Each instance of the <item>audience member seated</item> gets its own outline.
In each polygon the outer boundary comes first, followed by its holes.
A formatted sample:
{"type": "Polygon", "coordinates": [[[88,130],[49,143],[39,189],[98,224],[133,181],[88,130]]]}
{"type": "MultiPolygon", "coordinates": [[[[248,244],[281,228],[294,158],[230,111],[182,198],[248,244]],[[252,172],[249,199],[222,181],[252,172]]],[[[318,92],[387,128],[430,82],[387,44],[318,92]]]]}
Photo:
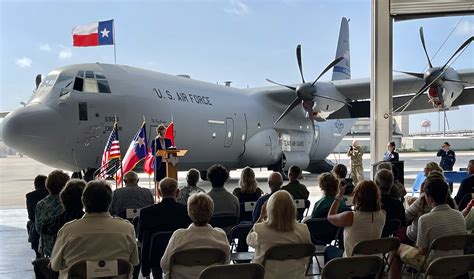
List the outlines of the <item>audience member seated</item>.
{"type": "MultiPolygon", "coordinates": [[[[339,191],[339,186],[337,178],[333,174],[329,173],[322,173],[319,178],[319,186],[325,195],[315,203],[311,216],[311,218],[326,218],[328,214],[330,208],[335,198],[339,191]]],[[[342,200],[339,205],[338,212],[340,212],[346,208],[345,200],[342,200]]]]}
{"type": "MultiPolygon", "coordinates": [[[[416,242],[416,247],[401,244],[397,254],[393,257],[393,261],[390,272],[390,278],[400,278],[400,274],[402,262],[412,265],[420,269],[429,247],[434,240],[441,237],[466,233],[466,223],[461,213],[457,210],[452,209],[446,204],[449,193],[447,182],[439,178],[430,178],[429,176],[425,182],[425,199],[431,209],[430,212],[420,217],[418,223],[418,230],[416,242]]],[[[436,251],[430,252],[430,260],[443,256],[462,255],[463,251],[436,251]]]]}
{"type": "Polygon", "coordinates": [[[394,183],[393,183],[395,187],[392,187],[390,191],[390,196],[393,198],[403,201],[405,196],[406,196],[407,192],[403,184],[400,183],[398,179],[398,170],[395,168],[393,168],[392,163],[388,162],[381,162],[381,163],[377,165],[377,171],[384,169],[389,171],[393,174],[394,178],[394,183]]]}
{"type": "MultiPolygon", "coordinates": [[[[247,237],[247,244],[255,249],[253,262],[263,264],[264,256],[269,249],[274,246],[284,244],[288,244],[311,243],[310,233],[306,224],[298,223],[295,218],[296,208],[292,198],[288,192],[280,190],[274,193],[263,207],[259,218],[253,228],[247,237]]],[[[265,263],[265,278],[305,278],[305,266],[308,262],[308,258],[297,260],[290,260],[283,262],[277,262],[269,261],[265,263]]]]}
{"type": "Polygon", "coordinates": [[[122,259],[127,261],[133,265],[137,265],[139,261],[134,228],[129,222],[118,218],[113,218],[109,213],[109,209],[112,199],[112,191],[109,185],[104,181],[90,181],[84,190],[82,197],[82,201],[86,213],[83,218],[66,223],[60,230],[55,243],[50,261],[51,269],[60,272],[60,278],[67,278],[67,274],[70,267],[77,262],[89,260],[111,260],[122,259]]]}
{"type": "Polygon", "coordinates": [[[336,248],[329,250],[325,258],[330,260],[334,258],[351,256],[354,247],[358,242],[380,238],[385,224],[385,213],[381,208],[381,197],[379,189],[375,183],[367,180],[363,180],[356,185],[353,195],[354,211],[349,211],[338,213],[339,205],[343,198],[345,187],[341,187],[337,196],[336,196],[328,214],[328,221],[335,226],[344,228],[344,233],[343,237],[344,243],[344,251],[341,251],[336,248]]]}
{"type": "Polygon", "coordinates": [[[125,174],[124,179],[125,187],[117,188],[113,193],[113,199],[111,207],[111,215],[118,216],[122,212],[126,211],[126,209],[138,209],[154,204],[153,195],[149,189],[143,188],[138,186],[139,179],[137,173],[130,171],[125,174]]]}
{"type": "Polygon", "coordinates": [[[263,195],[263,191],[257,186],[257,182],[254,171],[249,167],[247,167],[242,170],[241,175],[239,182],[240,188],[235,188],[232,193],[237,197],[240,203],[250,202],[252,201],[256,201],[263,195]]]}
{"type": "Polygon", "coordinates": [[[51,221],[43,226],[44,230],[43,233],[52,236],[55,240],[58,232],[63,226],[66,223],[78,219],[82,218],[84,214],[82,200],[81,200],[84,189],[87,183],[83,180],[77,179],[70,179],[66,184],[64,188],[60,193],[60,197],[62,208],[62,212],[51,220],[51,221]]]}
{"type": "MultiPolygon", "coordinates": [[[[401,241],[404,243],[412,243],[416,241],[418,232],[418,228],[419,218],[423,215],[431,211],[431,208],[426,200],[425,193],[425,182],[421,185],[420,193],[420,197],[413,202],[405,211],[405,220],[407,225],[406,231],[406,235],[407,239],[401,236],[401,241]]],[[[445,181],[445,179],[441,172],[437,171],[431,171],[428,175],[427,179],[430,178],[437,178],[445,181]]],[[[447,203],[452,209],[457,209],[454,200],[449,196],[447,199],[447,203]]]]}
{"type": "Polygon", "coordinates": [[[227,191],[224,187],[225,183],[229,177],[229,173],[225,167],[221,165],[212,165],[208,170],[207,176],[212,186],[211,190],[208,194],[212,199],[214,203],[214,215],[219,215],[226,214],[238,216],[240,211],[240,206],[238,198],[232,194],[227,191]]]}
{"type": "MultiPolygon", "coordinates": [[[[187,211],[186,206],[176,201],[176,199],[179,194],[178,184],[176,180],[171,178],[164,178],[159,183],[158,191],[162,199],[160,203],[143,208],[140,212],[138,226],[138,238],[142,245],[142,255],[147,252],[151,244],[151,238],[153,234],[160,232],[165,232],[174,231],[178,229],[187,227],[191,223],[187,211]]],[[[162,272],[161,268],[158,266],[151,269],[154,278],[161,278],[162,272]]]]}
{"type": "MultiPolygon", "coordinates": [[[[469,175],[470,176],[466,178],[462,181],[458,191],[454,199],[455,199],[456,203],[459,205],[461,201],[465,195],[474,193],[474,160],[470,160],[467,167],[467,171],[469,175]]],[[[463,207],[458,209],[463,210],[463,207]]]]}
{"type": "Polygon", "coordinates": [[[288,176],[289,178],[289,183],[281,188],[283,189],[281,190],[286,190],[288,192],[292,195],[293,199],[302,199],[307,200],[309,196],[309,192],[307,189],[307,187],[299,182],[299,177],[301,176],[302,172],[301,168],[297,166],[291,166],[289,170],[288,176]]]}
{"type": "MultiPolygon", "coordinates": [[[[189,197],[187,207],[188,213],[193,223],[186,229],[179,229],[174,232],[169,242],[161,261],[161,267],[163,271],[163,278],[170,278],[170,264],[171,256],[176,252],[182,250],[198,248],[215,248],[222,249],[226,254],[226,263],[230,262],[230,252],[228,239],[224,231],[219,228],[214,228],[208,223],[214,211],[214,204],[212,199],[205,193],[197,193],[189,197]]],[[[190,279],[198,279],[200,272],[206,267],[191,267],[177,266],[173,268],[173,278],[190,279]]]]}
{"type": "Polygon", "coordinates": [[[45,182],[47,177],[43,175],[37,175],[34,180],[34,186],[35,190],[26,194],[26,203],[28,215],[27,229],[28,235],[28,240],[31,244],[31,248],[35,251],[36,258],[40,258],[41,256],[38,250],[39,240],[39,235],[35,228],[35,211],[37,203],[48,195],[48,192],[45,186],[45,182]]]}
{"type": "Polygon", "coordinates": [[[391,190],[394,185],[394,177],[392,173],[388,170],[383,169],[376,172],[375,178],[375,182],[379,188],[381,193],[381,205],[386,214],[386,223],[390,220],[396,219],[400,221],[401,227],[405,227],[405,210],[403,204],[400,199],[396,199],[391,196],[391,190]]]}
{"type": "Polygon", "coordinates": [[[466,228],[468,232],[469,233],[473,234],[474,232],[474,212],[472,209],[472,208],[474,205],[474,198],[473,198],[462,212],[462,214],[465,218],[466,224],[466,228]]]}
{"type": "MultiPolygon", "coordinates": [[[[308,196],[309,198],[309,192],[306,187],[306,186],[300,183],[299,179],[302,174],[301,168],[297,166],[291,166],[288,173],[289,183],[280,189],[285,190],[292,195],[293,199],[301,199],[305,200],[305,208],[308,202],[309,205],[308,196]]],[[[301,208],[297,210],[297,219],[302,220],[305,209],[301,208]]]]}
{"type": "Polygon", "coordinates": [[[187,205],[188,198],[193,194],[202,192],[205,193],[205,191],[201,188],[196,186],[199,181],[200,173],[197,169],[192,168],[188,171],[186,179],[187,181],[187,186],[184,187],[179,190],[179,194],[177,198],[177,202],[183,204],[183,205],[187,205]]]}
{"type": "Polygon", "coordinates": [[[279,190],[280,190],[283,183],[283,178],[281,174],[277,172],[273,172],[269,175],[268,179],[268,182],[271,193],[263,196],[258,199],[252,214],[252,221],[255,223],[258,219],[259,218],[261,213],[262,207],[268,200],[271,196],[273,194],[279,190]]]}
{"type": "MultiPolygon", "coordinates": [[[[349,178],[350,179],[346,178],[348,171],[346,166],[342,164],[336,164],[331,171],[331,172],[338,180],[338,184],[339,186],[344,185],[346,185],[346,191],[345,195],[349,197],[350,196],[351,196],[354,189],[354,187],[353,180],[349,178]]],[[[326,216],[327,215],[323,216],[326,217],[326,216]]]]}
{"type": "Polygon", "coordinates": [[[62,190],[69,179],[69,175],[59,170],[55,170],[49,174],[45,184],[49,194],[47,197],[38,202],[35,212],[35,227],[40,236],[39,251],[43,257],[47,257],[51,256],[51,252],[54,244],[54,238],[53,236],[42,233],[45,229],[45,225],[50,223],[53,218],[62,212],[62,208],[59,196],[60,191],[62,190]]]}

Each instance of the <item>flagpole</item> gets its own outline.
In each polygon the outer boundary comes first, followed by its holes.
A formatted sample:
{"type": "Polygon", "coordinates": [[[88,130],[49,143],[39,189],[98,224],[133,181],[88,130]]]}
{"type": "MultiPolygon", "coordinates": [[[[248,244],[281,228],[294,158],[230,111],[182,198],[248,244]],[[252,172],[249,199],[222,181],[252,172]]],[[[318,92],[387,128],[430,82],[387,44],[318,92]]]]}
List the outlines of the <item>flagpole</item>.
{"type": "Polygon", "coordinates": [[[116,57],[116,39],[115,24],[114,19],[113,21],[113,32],[114,48],[114,60],[115,64],[117,64],[116,57]]]}

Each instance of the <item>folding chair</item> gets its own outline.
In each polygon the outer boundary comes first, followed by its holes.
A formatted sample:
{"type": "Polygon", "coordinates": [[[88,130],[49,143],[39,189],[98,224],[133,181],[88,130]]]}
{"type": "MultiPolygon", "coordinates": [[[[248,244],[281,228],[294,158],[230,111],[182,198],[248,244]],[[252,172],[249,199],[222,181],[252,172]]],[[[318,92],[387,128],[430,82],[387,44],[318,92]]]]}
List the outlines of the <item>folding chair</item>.
{"type": "Polygon", "coordinates": [[[453,256],[441,257],[436,259],[432,261],[426,270],[424,278],[431,276],[438,278],[455,278],[464,274],[474,271],[474,255],[462,255],[460,256],[453,256]]]}
{"type": "Polygon", "coordinates": [[[256,201],[252,201],[250,202],[240,203],[240,215],[239,220],[240,222],[245,221],[253,222],[252,221],[252,214],[256,204],[256,201]]]}
{"type": "Polygon", "coordinates": [[[77,279],[90,278],[119,279],[124,279],[129,278],[132,272],[132,265],[126,260],[119,259],[117,260],[81,261],[76,263],[71,266],[68,272],[68,279],[77,279]],[[115,263],[117,266],[117,273],[110,272],[110,268],[107,268],[107,265],[114,265],[115,263]],[[105,274],[102,277],[101,274],[105,274]],[[94,270],[89,270],[92,268],[94,270]]]}
{"type": "Polygon", "coordinates": [[[201,272],[199,279],[220,279],[225,277],[227,279],[263,279],[264,277],[265,271],[262,265],[254,263],[249,263],[245,264],[223,265],[217,265],[208,267],[201,272]]]}
{"type": "MultiPolygon", "coordinates": [[[[315,245],[307,243],[301,244],[285,244],[274,246],[267,250],[264,256],[263,265],[265,268],[266,261],[271,260],[281,261],[302,259],[306,257],[310,258],[314,255],[315,251],[315,245]]],[[[307,269],[305,273],[306,276],[307,269]]]]}
{"type": "Polygon", "coordinates": [[[389,253],[393,251],[397,251],[400,245],[400,239],[395,237],[391,237],[389,238],[384,238],[372,240],[362,241],[357,243],[353,249],[352,256],[357,255],[376,255],[381,254],[383,258],[384,262],[384,266],[387,266],[387,272],[390,268],[392,261],[389,261],[389,253]]]}
{"type": "Polygon", "coordinates": [[[149,277],[151,270],[155,274],[161,273],[160,261],[165,251],[169,241],[173,233],[171,230],[166,232],[161,232],[155,233],[150,236],[146,235],[150,232],[145,232],[142,245],[141,256],[141,269],[143,277],[149,277]]]}
{"type": "Polygon", "coordinates": [[[474,235],[466,234],[461,235],[454,235],[442,237],[435,239],[431,244],[428,250],[420,269],[417,267],[405,264],[403,265],[402,270],[402,274],[407,266],[418,272],[416,279],[422,273],[426,270],[428,262],[430,255],[433,250],[444,251],[448,251],[459,250],[463,251],[466,249],[472,249],[474,246],[474,235]]]}
{"type": "Polygon", "coordinates": [[[251,252],[239,251],[236,249],[238,247],[236,241],[238,238],[238,242],[243,241],[245,242],[248,234],[250,232],[254,225],[252,224],[242,224],[242,223],[235,226],[231,229],[230,236],[229,238],[231,246],[230,250],[231,252],[231,259],[234,263],[239,262],[249,262],[252,260],[253,256],[254,253],[251,252]],[[234,250],[235,249],[237,250],[235,253],[234,250]]]}
{"type": "Polygon", "coordinates": [[[307,216],[311,203],[309,200],[301,199],[296,199],[294,200],[297,211],[297,221],[300,222],[307,216]]]}
{"type": "Polygon", "coordinates": [[[384,264],[382,258],[375,256],[358,256],[356,257],[337,258],[328,262],[324,268],[322,274],[322,278],[333,279],[335,278],[340,279],[347,279],[355,277],[362,277],[371,275],[375,275],[375,279],[379,278],[384,264]]]}
{"type": "MultiPolygon", "coordinates": [[[[305,221],[305,225],[306,224],[310,232],[312,243],[316,246],[325,246],[335,241],[334,245],[336,246],[338,243],[338,237],[340,229],[331,224],[326,218],[313,218],[305,221]]],[[[316,250],[313,255],[316,259],[318,265],[318,269],[321,270],[321,266],[318,259],[318,256],[322,256],[324,253],[324,249],[322,250],[316,250]]],[[[308,274],[312,262],[312,258],[311,256],[305,275],[308,276],[320,275],[320,273],[316,274],[308,274]]]]}
{"type": "Polygon", "coordinates": [[[382,233],[382,237],[389,237],[395,235],[397,231],[398,231],[401,225],[401,221],[397,219],[390,219],[392,220],[388,220],[383,229],[382,233]]]}
{"type": "Polygon", "coordinates": [[[169,278],[175,278],[173,271],[177,266],[187,266],[185,267],[201,266],[205,267],[217,264],[225,264],[226,258],[226,252],[220,249],[214,248],[197,248],[193,249],[190,249],[178,251],[171,255],[170,264],[169,278]]]}
{"type": "Polygon", "coordinates": [[[219,214],[211,217],[209,224],[214,227],[217,227],[223,229],[226,233],[228,236],[232,227],[238,224],[238,216],[237,216],[230,214],[219,214]]]}

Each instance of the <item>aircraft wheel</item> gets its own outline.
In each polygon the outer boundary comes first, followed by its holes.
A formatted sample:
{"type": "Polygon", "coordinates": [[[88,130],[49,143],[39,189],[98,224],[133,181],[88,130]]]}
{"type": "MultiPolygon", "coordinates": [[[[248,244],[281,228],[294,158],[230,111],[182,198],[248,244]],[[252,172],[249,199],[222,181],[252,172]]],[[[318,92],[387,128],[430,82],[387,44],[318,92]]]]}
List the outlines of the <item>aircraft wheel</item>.
{"type": "Polygon", "coordinates": [[[200,176],[203,181],[207,181],[208,180],[207,177],[207,170],[204,170],[200,171],[200,176]]]}

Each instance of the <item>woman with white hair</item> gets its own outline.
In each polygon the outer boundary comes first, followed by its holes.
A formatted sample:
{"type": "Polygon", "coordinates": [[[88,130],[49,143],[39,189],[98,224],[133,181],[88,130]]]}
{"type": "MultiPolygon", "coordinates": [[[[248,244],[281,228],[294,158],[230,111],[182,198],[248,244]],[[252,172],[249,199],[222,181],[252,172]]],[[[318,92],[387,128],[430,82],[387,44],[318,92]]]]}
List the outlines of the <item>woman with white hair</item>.
{"type": "MultiPolygon", "coordinates": [[[[170,261],[173,254],[178,251],[197,248],[215,248],[223,250],[226,254],[226,264],[230,262],[229,243],[226,234],[221,228],[214,228],[208,223],[214,212],[214,202],[206,193],[198,193],[190,196],[187,205],[188,214],[193,223],[186,229],[179,229],[174,232],[165,251],[160,263],[163,271],[163,278],[170,278],[170,261]]],[[[173,268],[173,278],[192,279],[197,279],[202,270],[207,267],[203,266],[188,267],[182,266],[177,266],[173,268]]]]}
{"type": "MultiPolygon", "coordinates": [[[[255,249],[253,262],[262,264],[263,262],[265,253],[273,246],[284,244],[290,244],[311,243],[310,234],[306,224],[296,222],[296,208],[292,197],[287,191],[281,190],[274,193],[264,205],[261,212],[260,217],[247,237],[247,244],[255,249]]],[[[270,278],[274,279],[283,278],[305,278],[305,266],[308,262],[307,258],[292,260],[281,262],[268,261],[265,265],[265,278],[270,278]]]]}

